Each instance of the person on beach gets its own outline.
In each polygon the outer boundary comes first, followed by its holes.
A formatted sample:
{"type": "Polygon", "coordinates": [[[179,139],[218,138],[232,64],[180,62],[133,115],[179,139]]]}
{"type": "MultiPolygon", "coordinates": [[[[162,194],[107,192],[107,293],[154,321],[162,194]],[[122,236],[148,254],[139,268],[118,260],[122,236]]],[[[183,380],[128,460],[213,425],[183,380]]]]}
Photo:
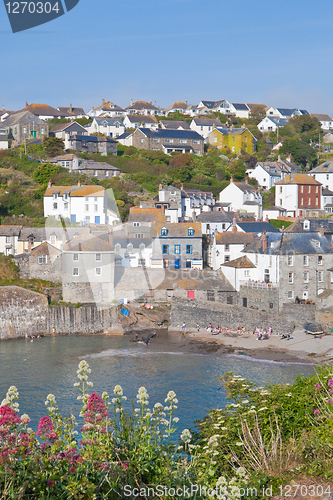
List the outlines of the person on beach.
{"type": "Polygon", "coordinates": [[[186,322],[183,322],[182,327],[183,333],[185,330],[186,324],[184,323],[186,322]]]}
{"type": "Polygon", "coordinates": [[[55,335],[55,327],[53,327],[52,330],[52,334],[55,335]]]}
{"type": "Polygon", "coordinates": [[[198,333],[200,329],[200,326],[197,322],[196,326],[198,333]]]}
{"type": "Polygon", "coordinates": [[[271,336],[272,332],[272,328],[270,325],[268,332],[269,336],[271,336]]]}

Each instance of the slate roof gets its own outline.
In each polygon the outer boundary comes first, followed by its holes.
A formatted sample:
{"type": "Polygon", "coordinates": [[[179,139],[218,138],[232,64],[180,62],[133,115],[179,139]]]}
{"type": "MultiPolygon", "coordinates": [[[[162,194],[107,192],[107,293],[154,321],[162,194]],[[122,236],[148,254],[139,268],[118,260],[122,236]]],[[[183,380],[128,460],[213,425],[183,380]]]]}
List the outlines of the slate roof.
{"type": "Polygon", "coordinates": [[[131,136],[133,132],[126,132],[122,134],[117,137],[116,140],[124,139],[130,136],[130,134],[131,136]]]}
{"type": "Polygon", "coordinates": [[[71,239],[81,234],[85,234],[90,232],[89,228],[73,227],[64,228],[60,227],[50,227],[46,226],[41,228],[27,227],[23,227],[21,231],[19,236],[18,241],[28,241],[29,237],[33,236],[35,241],[44,241],[54,234],[57,238],[62,240],[64,237],[66,241],[67,240],[71,239]]]}
{"type": "Polygon", "coordinates": [[[202,100],[203,105],[209,109],[212,109],[217,106],[221,103],[223,102],[223,100],[215,101],[204,101],[202,100]]]}
{"type": "Polygon", "coordinates": [[[82,251],[87,252],[109,252],[113,250],[113,245],[91,234],[85,234],[75,238],[64,245],[63,251],[74,252],[78,252],[82,251]]]}
{"type": "Polygon", "coordinates": [[[22,226],[10,225],[0,225],[0,236],[19,236],[22,226]]]}
{"type": "Polygon", "coordinates": [[[333,173],[333,161],[326,161],[310,171],[310,174],[323,173],[333,173]]]}
{"type": "Polygon", "coordinates": [[[83,108],[75,107],[58,107],[59,112],[61,113],[65,113],[71,116],[85,115],[86,114],[83,108]]]}
{"type": "Polygon", "coordinates": [[[188,129],[190,128],[188,123],[185,121],[166,120],[162,120],[159,122],[164,128],[169,129],[177,129],[180,127],[182,127],[184,129],[188,129]]]}
{"type": "Polygon", "coordinates": [[[53,127],[50,131],[51,132],[57,132],[65,130],[71,126],[73,125],[77,125],[77,128],[82,131],[85,131],[85,128],[76,122],[74,121],[71,122],[57,125],[53,127]]]}
{"type": "Polygon", "coordinates": [[[252,200],[248,200],[244,202],[243,205],[253,205],[251,206],[257,205],[258,207],[259,203],[257,202],[252,200]]]}
{"type": "Polygon", "coordinates": [[[265,117],[264,120],[267,118],[268,119],[274,123],[278,126],[282,127],[288,123],[288,119],[282,118],[280,118],[268,116],[269,117],[265,117]]]}
{"type": "Polygon", "coordinates": [[[79,166],[79,170],[103,170],[120,171],[120,169],[114,166],[113,166],[106,162],[99,162],[91,160],[83,160],[81,164],[79,166]]]}
{"type": "Polygon", "coordinates": [[[247,256],[243,256],[228,262],[221,264],[222,266],[236,268],[247,269],[252,268],[256,268],[256,267],[247,256]]]}
{"type": "Polygon", "coordinates": [[[75,159],[80,159],[74,154],[64,154],[66,155],[61,155],[54,157],[48,159],[49,162],[69,161],[71,161],[75,159]]]}
{"type": "Polygon", "coordinates": [[[153,117],[152,116],[140,115],[133,115],[129,114],[128,116],[127,114],[127,118],[131,123],[135,124],[136,123],[156,123],[157,125],[157,120],[153,117]]]}
{"type": "Polygon", "coordinates": [[[220,120],[219,119],[201,118],[195,117],[191,120],[193,121],[199,126],[222,126],[222,124],[220,120]]]}
{"type": "MultiPolygon", "coordinates": [[[[203,137],[196,132],[191,130],[173,130],[161,129],[153,130],[146,128],[138,128],[146,137],[155,138],[166,138],[189,139],[193,139],[203,141],[203,137]]],[[[166,146],[169,147],[174,147],[173,143],[166,146]]]]}
{"type": "Polygon", "coordinates": [[[263,209],[265,211],[277,211],[281,212],[285,211],[285,209],[279,206],[273,206],[263,209]]]}
{"type": "Polygon", "coordinates": [[[43,242],[32,250],[30,253],[32,255],[58,255],[62,252],[52,245],[46,242],[43,242]]]}
{"type": "Polygon", "coordinates": [[[277,108],[277,112],[278,110],[283,116],[287,116],[291,117],[297,110],[297,108],[290,109],[288,108],[277,108]]]}
{"type": "Polygon", "coordinates": [[[29,111],[21,111],[16,113],[15,113],[6,118],[1,124],[7,127],[8,126],[12,126],[20,124],[27,125],[25,124],[46,125],[48,124],[39,118],[29,111]]]}
{"type": "Polygon", "coordinates": [[[328,116],[330,115],[324,114],[317,114],[311,113],[311,116],[318,119],[320,121],[332,121],[332,118],[328,116]]]}
{"type": "Polygon", "coordinates": [[[149,103],[145,101],[137,101],[133,103],[134,104],[127,107],[126,106],[126,110],[146,110],[144,109],[150,110],[154,110],[159,111],[159,108],[158,108],[152,104],[149,103]]]}
{"type": "Polygon", "coordinates": [[[322,188],[322,195],[325,196],[333,196],[333,192],[331,191],[327,188],[322,188]]]}
{"type": "Polygon", "coordinates": [[[277,182],[276,185],[294,184],[301,185],[318,185],[318,186],[322,185],[321,183],[314,179],[311,175],[296,173],[290,173],[292,174],[287,174],[284,178],[277,182]]]}
{"type": "Polygon", "coordinates": [[[243,182],[233,182],[241,191],[246,192],[255,193],[257,190],[252,186],[247,183],[243,182]]]}
{"type": "Polygon", "coordinates": [[[286,228],[284,232],[291,233],[305,233],[309,234],[311,232],[317,232],[320,228],[324,228],[324,232],[329,234],[333,234],[333,219],[312,219],[306,218],[308,219],[299,219],[286,228]],[[310,230],[304,229],[304,221],[310,221],[310,230]]]}
{"type": "Polygon", "coordinates": [[[265,231],[269,232],[278,233],[279,231],[267,221],[258,221],[256,222],[237,222],[237,226],[245,232],[248,233],[262,233],[265,231]]]}
{"type": "Polygon", "coordinates": [[[76,134],[72,136],[71,135],[70,140],[82,141],[89,142],[106,142],[117,143],[116,141],[107,137],[88,136],[84,135],[76,135],[76,134]]]}
{"type": "Polygon", "coordinates": [[[266,104],[262,103],[263,104],[253,103],[246,103],[249,108],[252,109],[254,107],[258,106],[262,107],[266,109],[267,108],[266,104]]]}
{"type": "Polygon", "coordinates": [[[232,105],[233,105],[235,109],[240,111],[242,110],[247,111],[249,110],[248,106],[244,103],[232,103],[232,105]]]}
{"type": "Polygon", "coordinates": [[[210,223],[225,222],[229,222],[231,223],[233,219],[233,215],[223,211],[212,211],[208,212],[203,212],[196,217],[196,221],[199,222],[210,223]]]}
{"type": "Polygon", "coordinates": [[[45,227],[33,228],[23,227],[21,231],[19,236],[18,241],[28,241],[30,237],[33,237],[35,241],[45,241],[46,239],[46,234],[45,227]]]}
{"type": "Polygon", "coordinates": [[[244,250],[247,253],[255,253],[275,255],[285,255],[294,254],[298,255],[307,254],[314,254],[333,253],[333,249],[326,237],[317,232],[297,233],[278,232],[276,233],[266,233],[260,237],[257,241],[244,250]],[[263,242],[265,237],[267,241],[267,246],[265,250],[263,250],[263,242]],[[316,247],[316,243],[320,243],[320,245],[316,247]]]}
{"type": "Polygon", "coordinates": [[[238,232],[227,231],[222,233],[215,233],[216,244],[219,245],[242,245],[240,244],[248,245],[253,243],[257,238],[256,234],[252,233],[248,233],[238,232]]]}
{"type": "MultiPolygon", "coordinates": [[[[113,118],[108,118],[94,117],[94,121],[96,121],[98,125],[100,125],[106,122],[108,126],[112,126],[116,124],[117,123],[121,123],[119,124],[123,125],[123,123],[121,119],[113,118]]],[[[88,125],[89,127],[89,124],[88,125]]]]}
{"type": "Polygon", "coordinates": [[[158,223],[152,224],[152,228],[154,229],[157,234],[156,235],[162,239],[165,238],[183,237],[190,238],[201,238],[202,234],[201,223],[193,222],[189,222],[187,223],[158,223]],[[191,228],[194,229],[194,236],[187,236],[187,230],[191,228]],[[167,228],[167,236],[161,236],[161,232],[162,228],[167,228]]]}
{"type": "Polygon", "coordinates": [[[64,193],[66,193],[72,197],[82,197],[89,196],[104,197],[105,192],[105,188],[101,186],[93,185],[84,185],[80,186],[52,186],[47,188],[44,197],[52,197],[55,192],[59,196],[63,196],[64,193]]]}
{"type": "Polygon", "coordinates": [[[253,135],[246,127],[236,128],[226,128],[222,126],[223,127],[215,127],[215,130],[219,131],[222,135],[241,135],[246,131],[250,132],[250,133],[255,141],[257,140],[253,135]]]}

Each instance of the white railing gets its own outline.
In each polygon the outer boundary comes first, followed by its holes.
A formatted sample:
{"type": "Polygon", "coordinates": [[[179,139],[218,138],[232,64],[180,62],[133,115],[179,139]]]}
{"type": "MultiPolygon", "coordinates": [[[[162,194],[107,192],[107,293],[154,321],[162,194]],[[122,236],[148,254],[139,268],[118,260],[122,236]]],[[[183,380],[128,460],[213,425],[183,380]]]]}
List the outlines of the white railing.
{"type": "Polygon", "coordinates": [[[240,286],[242,286],[250,288],[259,288],[264,289],[279,288],[279,284],[277,283],[256,282],[254,281],[245,281],[243,280],[239,282],[240,286]]]}

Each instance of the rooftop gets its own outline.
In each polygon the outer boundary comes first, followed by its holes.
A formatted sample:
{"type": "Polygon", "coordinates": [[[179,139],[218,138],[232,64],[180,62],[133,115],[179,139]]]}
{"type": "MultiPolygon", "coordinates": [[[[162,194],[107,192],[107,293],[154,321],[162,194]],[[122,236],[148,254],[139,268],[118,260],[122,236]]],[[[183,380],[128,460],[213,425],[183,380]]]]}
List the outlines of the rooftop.
{"type": "Polygon", "coordinates": [[[91,196],[104,197],[105,193],[105,188],[101,186],[93,185],[84,185],[80,186],[52,186],[47,188],[44,197],[52,197],[54,193],[59,195],[57,196],[62,196],[67,193],[71,197],[80,197],[91,196]]]}

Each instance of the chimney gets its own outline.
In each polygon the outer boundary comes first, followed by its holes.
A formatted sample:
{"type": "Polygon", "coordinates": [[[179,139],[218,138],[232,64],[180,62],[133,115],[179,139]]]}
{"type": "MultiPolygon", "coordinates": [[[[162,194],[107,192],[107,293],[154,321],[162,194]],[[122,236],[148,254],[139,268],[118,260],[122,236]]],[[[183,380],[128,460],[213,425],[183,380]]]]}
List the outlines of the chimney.
{"type": "Polygon", "coordinates": [[[233,180],[233,176],[231,175],[230,179],[230,183],[231,183],[235,182],[233,180]]]}
{"type": "Polygon", "coordinates": [[[161,213],[163,217],[165,214],[165,207],[162,203],[161,208],[161,213]]]}
{"type": "Polygon", "coordinates": [[[192,214],[192,222],[195,223],[196,221],[196,213],[193,209],[192,214]]]}
{"type": "Polygon", "coordinates": [[[247,185],[248,183],[248,176],[246,176],[246,180],[245,181],[247,185]]]}
{"type": "Polygon", "coordinates": [[[105,99],[102,99],[102,105],[105,105],[105,99]]]}
{"type": "Polygon", "coordinates": [[[181,190],[184,190],[183,183],[181,185],[181,190]]]}
{"type": "Polygon", "coordinates": [[[152,105],[152,100],[150,100],[150,104],[152,105]]]}
{"type": "Polygon", "coordinates": [[[81,185],[80,181],[78,181],[78,187],[82,186],[81,185]]]}
{"type": "Polygon", "coordinates": [[[233,218],[232,228],[232,232],[235,233],[237,232],[236,217],[233,218]]]}
{"type": "Polygon", "coordinates": [[[133,106],[133,99],[130,100],[130,105],[133,106]]]}
{"type": "Polygon", "coordinates": [[[32,249],[31,245],[31,241],[29,237],[28,240],[28,251],[30,254],[31,251],[31,247],[32,249]]]}
{"type": "Polygon", "coordinates": [[[51,188],[52,187],[51,178],[48,183],[48,188],[51,188]]]}
{"type": "Polygon", "coordinates": [[[73,107],[71,103],[69,108],[70,112],[74,111],[73,110],[73,107]]]}
{"type": "Polygon", "coordinates": [[[291,162],[291,154],[289,154],[286,159],[288,162],[291,162]]]}
{"type": "Polygon", "coordinates": [[[323,236],[324,236],[324,228],[322,227],[321,226],[318,230],[319,233],[323,236]]]}
{"type": "Polygon", "coordinates": [[[28,102],[26,102],[25,105],[25,107],[28,107],[28,102]]]}
{"type": "Polygon", "coordinates": [[[263,242],[262,247],[264,253],[267,249],[267,241],[266,232],[264,232],[263,238],[263,242]]]}
{"type": "Polygon", "coordinates": [[[268,222],[269,222],[268,214],[266,214],[266,216],[265,221],[268,222]]]}
{"type": "Polygon", "coordinates": [[[278,156],[278,160],[280,163],[281,159],[281,156],[279,154],[278,156]]]}
{"type": "Polygon", "coordinates": [[[163,189],[163,188],[162,184],[159,184],[159,191],[163,189]]]}
{"type": "Polygon", "coordinates": [[[109,231],[108,236],[108,240],[109,244],[111,244],[112,246],[113,242],[113,235],[111,231],[109,231]]]}

